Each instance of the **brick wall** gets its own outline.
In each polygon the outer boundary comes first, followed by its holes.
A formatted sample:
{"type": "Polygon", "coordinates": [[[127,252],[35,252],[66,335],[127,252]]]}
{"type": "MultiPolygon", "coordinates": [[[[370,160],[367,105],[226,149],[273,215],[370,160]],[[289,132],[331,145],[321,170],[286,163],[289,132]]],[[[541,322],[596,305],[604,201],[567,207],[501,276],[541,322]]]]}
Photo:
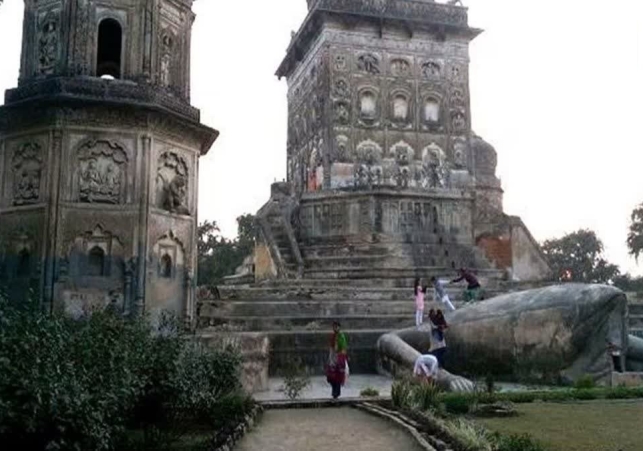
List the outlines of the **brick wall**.
{"type": "Polygon", "coordinates": [[[490,236],[486,235],[478,238],[476,245],[484,251],[487,258],[496,264],[499,269],[511,268],[513,265],[511,239],[507,236],[490,236]]]}

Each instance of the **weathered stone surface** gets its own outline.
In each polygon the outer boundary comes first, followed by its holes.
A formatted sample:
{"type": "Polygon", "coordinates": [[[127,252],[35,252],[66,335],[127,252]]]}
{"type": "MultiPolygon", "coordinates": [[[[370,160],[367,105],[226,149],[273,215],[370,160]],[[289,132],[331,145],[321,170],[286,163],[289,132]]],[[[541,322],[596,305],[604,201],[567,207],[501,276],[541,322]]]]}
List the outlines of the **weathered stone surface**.
{"type": "Polygon", "coordinates": [[[309,3],[310,13],[295,36],[276,75],[288,78],[288,104],[287,181],[273,185],[271,199],[258,213],[260,232],[255,261],[257,280],[276,278],[377,279],[387,270],[404,268],[420,275],[428,267],[448,269],[463,267],[503,270],[522,280],[545,280],[551,271],[526,227],[503,213],[501,184],[496,175],[497,155],[494,148],[472,132],[469,84],[469,44],[481,31],[469,26],[466,7],[432,2],[321,0],[309,3]],[[483,243],[505,241],[507,250],[501,256],[483,243]],[[358,245],[349,256],[331,254],[358,245]],[[319,248],[326,247],[327,256],[318,255],[319,248]],[[477,248],[479,237],[486,240],[477,248]]]}
{"type": "MultiPolygon", "coordinates": [[[[627,301],[624,293],[612,286],[569,284],[509,294],[462,308],[446,315],[450,327],[447,334],[449,349],[446,368],[461,374],[485,375],[491,373],[503,376],[571,382],[585,375],[590,375],[597,380],[607,382],[612,372],[612,363],[607,351],[607,341],[624,348],[627,344],[627,326],[625,320],[627,301]]],[[[419,354],[418,350],[425,351],[429,348],[430,329],[425,326],[418,329],[407,329],[383,336],[378,345],[384,366],[395,370],[397,366],[409,367],[419,354]]]]}
{"type": "Polygon", "coordinates": [[[14,300],[26,295],[31,288],[49,310],[56,308],[75,315],[88,308],[99,308],[109,305],[125,312],[170,310],[191,320],[195,309],[194,286],[196,263],[196,212],[198,197],[198,158],[207,152],[219,133],[199,123],[199,111],[189,104],[189,47],[193,17],[191,1],[185,0],[109,0],[100,3],[53,1],[25,3],[24,37],[19,87],[7,91],[5,105],[0,108],[0,278],[7,285],[14,300]]]}

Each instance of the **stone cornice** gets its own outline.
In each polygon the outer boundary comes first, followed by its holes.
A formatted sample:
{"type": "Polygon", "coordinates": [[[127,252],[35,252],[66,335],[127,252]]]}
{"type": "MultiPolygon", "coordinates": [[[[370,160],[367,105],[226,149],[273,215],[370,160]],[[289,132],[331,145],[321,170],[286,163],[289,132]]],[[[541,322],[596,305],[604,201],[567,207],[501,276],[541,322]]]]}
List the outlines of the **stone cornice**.
{"type": "Polygon", "coordinates": [[[311,44],[319,32],[326,18],[330,16],[349,17],[366,22],[376,23],[380,25],[387,24],[398,24],[412,32],[416,30],[433,30],[448,34],[460,35],[472,40],[483,30],[468,27],[468,9],[463,7],[419,0],[317,0],[297,33],[293,38],[287,50],[287,54],[275,74],[280,78],[284,76],[288,77],[296,65],[308,51],[311,44]]]}

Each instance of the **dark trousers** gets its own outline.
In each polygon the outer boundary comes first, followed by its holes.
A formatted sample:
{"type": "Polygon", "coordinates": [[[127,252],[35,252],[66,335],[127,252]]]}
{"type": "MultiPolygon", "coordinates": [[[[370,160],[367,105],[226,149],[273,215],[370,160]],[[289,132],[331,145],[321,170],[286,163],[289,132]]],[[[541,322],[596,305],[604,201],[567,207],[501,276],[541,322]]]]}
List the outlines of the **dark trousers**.
{"type": "Polygon", "coordinates": [[[333,399],[336,399],[340,397],[341,393],[341,383],[335,382],[331,382],[332,391],[332,395],[333,399]]]}
{"type": "Polygon", "coordinates": [[[444,348],[440,348],[430,352],[430,354],[434,355],[437,358],[438,362],[440,368],[444,368],[444,359],[447,349],[445,346],[444,348]]]}
{"type": "Polygon", "coordinates": [[[615,372],[622,373],[623,371],[623,369],[621,365],[621,357],[619,356],[613,355],[612,357],[613,363],[613,367],[615,372]]]}

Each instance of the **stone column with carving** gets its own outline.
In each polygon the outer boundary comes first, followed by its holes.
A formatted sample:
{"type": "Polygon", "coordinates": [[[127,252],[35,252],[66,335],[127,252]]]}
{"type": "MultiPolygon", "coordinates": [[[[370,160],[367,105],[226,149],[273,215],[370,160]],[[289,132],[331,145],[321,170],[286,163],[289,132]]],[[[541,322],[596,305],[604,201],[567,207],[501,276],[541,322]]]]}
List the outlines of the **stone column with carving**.
{"type": "Polygon", "coordinates": [[[150,210],[150,186],[151,140],[150,136],[142,136],[141,141],[142,163],[140,180],[143,180],[141,196],[140,212],[138,228],[139,235],[137,252],[138,256],[137,275],[137,289],[134,312],[135,316],[143,313],[145,306],[146,276],[148,257],[148,226],[150,210]]]}
{"type": "Polygon", "coordinates": [[[50,179],[48,194],[48,220],[45,235],[45,240],[46,246],[43,257],[45,263],[44,267],[43,300],[43,310],[46,312],[51,312],[53,307],[54,297],[54,290],[56,269],[59,261],[63,256],[58,254],[58,237],[60,184],[62,167],[59,157],[62,151],[62,140],[63,134],[61,130],[55,129],[51,134],[51,140],[50,151],[48,161],[52,162],[49,179],[50,179]]]}

